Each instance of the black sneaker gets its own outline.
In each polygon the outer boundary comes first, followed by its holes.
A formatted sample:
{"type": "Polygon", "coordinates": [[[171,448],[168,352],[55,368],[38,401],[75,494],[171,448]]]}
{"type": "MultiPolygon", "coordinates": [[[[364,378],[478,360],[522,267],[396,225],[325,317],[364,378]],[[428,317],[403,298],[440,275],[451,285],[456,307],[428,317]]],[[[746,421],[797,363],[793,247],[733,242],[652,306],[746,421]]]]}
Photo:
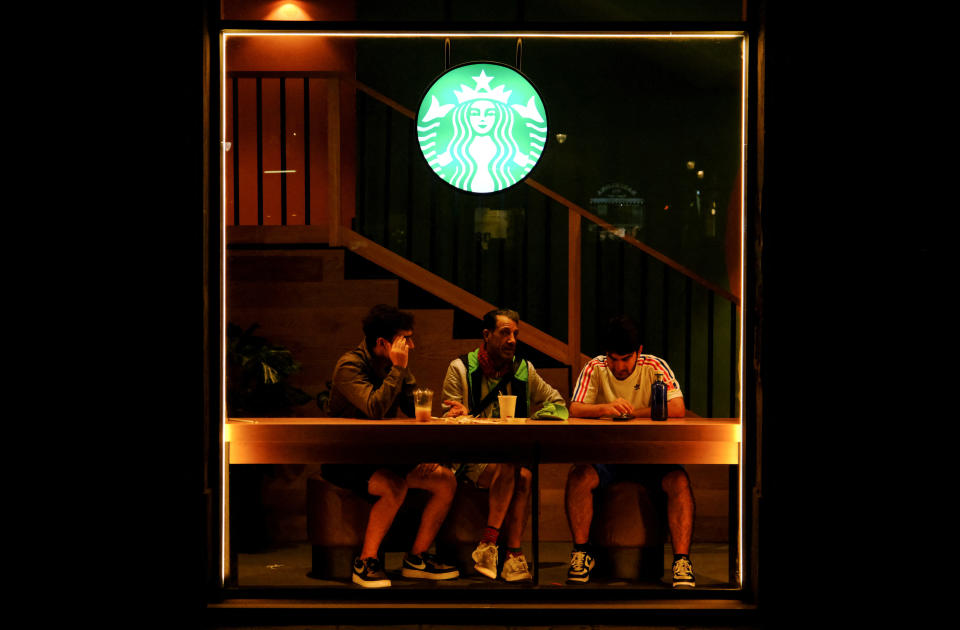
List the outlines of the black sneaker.
{"type": "Polygon", "coordinates": [[[575,583],[585,583],[589,582],[591,572],[595,565],[595,560],[588,552],[574,550],[571,554],[570,565],[568,573],[567,581],[575,583]]]}
{"type": "Polygon", "coordinates": [[[673,588],[691,588],[695,587],[695,583],[691,561],[686,557],[681,557],[674,561],[672,568],[673,572],[673,588]]]}
{"type": "Polygon", "coordinates": [[[402,570],[403,577],[433,580],[439,580],[454,579],[459,577],[459,570],[455,567],[442,562],[434,555],[425,552],[417,556],[408,553],[404,556],[402,570]]]}
{"type": "Polygon", "coordinates": [[[391,586],[391,581],[386,575],[377,558],[360,559],[358,556],[354,561],[352,579],[353,582],[365,588],[382,588],[391,586]]]}

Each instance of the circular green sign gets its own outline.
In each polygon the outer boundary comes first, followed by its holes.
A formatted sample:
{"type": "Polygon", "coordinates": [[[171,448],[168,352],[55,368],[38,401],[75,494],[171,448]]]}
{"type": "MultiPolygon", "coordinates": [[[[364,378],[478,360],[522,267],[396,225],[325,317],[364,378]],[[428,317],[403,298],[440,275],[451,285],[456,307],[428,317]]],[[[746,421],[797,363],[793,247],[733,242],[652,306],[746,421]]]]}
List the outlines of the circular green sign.
{"type": "Polygon", "coordinates": [[[504,190],[522,181],[538,162],[545,147],[548,129],[545,109],[540,95],[530,82],[517,70],[497,63],[484,62],[460,65],[449,70],[434,81],[423,97],[417,115],[417,140],[429,167],[443,180],[461,190],[474,193],[492,193],[504,190]]]}

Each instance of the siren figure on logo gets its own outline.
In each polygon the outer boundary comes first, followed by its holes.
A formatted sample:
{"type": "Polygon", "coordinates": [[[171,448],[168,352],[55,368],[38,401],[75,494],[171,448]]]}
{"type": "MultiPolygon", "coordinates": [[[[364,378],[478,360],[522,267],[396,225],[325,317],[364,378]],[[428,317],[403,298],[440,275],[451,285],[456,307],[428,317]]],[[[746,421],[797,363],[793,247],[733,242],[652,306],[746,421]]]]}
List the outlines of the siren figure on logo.
{"type": "Polygon", "coordinates": [[[543,151],[547,129],[545,118],[538,107],[539,98],[531,86],[519,74],[501,66],[487,66],[511,80],[515,74],[520,80],[507,91],[503,82],[492,90],[489,83],[495,78],[481,69],[479,76],[472,76],[476,87],[460,84],[460,89],[445,89],[440,80],[428,92],[430,103],[427,109],[425,97],[419,116],[418,141],[430,167],[442,178],[462,190],[479,193],[495,192],[510,187],[529,173],[543,151]],[[520,103],[509,103],[511,95],[526,86],[529,96],[524,106],[522,99],[526,94],[520,94],[520,103]],[[457,104],[442,104],[437,95],[456,98],[457,104]]]}

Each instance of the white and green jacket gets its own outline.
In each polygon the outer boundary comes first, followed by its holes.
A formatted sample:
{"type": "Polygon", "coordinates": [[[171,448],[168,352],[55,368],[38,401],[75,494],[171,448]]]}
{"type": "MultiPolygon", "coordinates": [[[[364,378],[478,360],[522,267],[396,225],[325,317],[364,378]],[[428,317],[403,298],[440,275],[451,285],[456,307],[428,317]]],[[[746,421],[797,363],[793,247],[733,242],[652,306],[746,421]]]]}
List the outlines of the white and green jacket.
{"type": "MultiPolygon", "coordinates": [[[[489,391],[499,385],[500,379],[487,379],[479,366],[478,349],[451,361],[443,383],[443,401],[452,400],[465,404],[476,417],[499,417],[498,401],[495,397],[483,410],[476,408],[489,391]]],[[[534,416],[553,416],[566,419],[569,414],[563,398],[557,390],[551,386],[539,376],[530,362],[522,359],[514,358],[514,373],[504,378],[512,378],[506,387],[506,394],[517,396],[516,418],[529,417],[530,409],[538,409],[534,416]]],[[[450,405],[442,405],[444,412],[450,409],[450,405]]]]}

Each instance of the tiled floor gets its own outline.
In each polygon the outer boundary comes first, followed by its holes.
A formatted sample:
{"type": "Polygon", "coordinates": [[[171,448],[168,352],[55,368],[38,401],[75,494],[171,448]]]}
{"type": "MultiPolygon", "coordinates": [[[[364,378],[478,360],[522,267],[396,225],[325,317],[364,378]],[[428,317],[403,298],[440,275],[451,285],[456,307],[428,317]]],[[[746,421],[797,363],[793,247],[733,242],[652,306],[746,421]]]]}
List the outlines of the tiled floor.
{"type": "MultiPolygon", "coordinates": [[[[629,582],[621,580],[597,579],[586,585],[565,585],[570,549],[569,542],[558,543],[542,543],[540,557],[542,575],[537,586],[508,584],[479,577],[468,577],[424,585],[422,581],[408,580],[400,577],[401,553],[392,551],[386,555],[387,572],[393,582],[392,593],[430,589],[435,598],[445,591],[455,598],[454,589],[482,590],[497,598],[497,590],[529,589],[562,592],[566,589],[584,591],[615,590],[633,600],[624,590],[635,590],[639,596],[659,598],[658,590],[668,597],[673,593],[669,580],[673,551],[668,543],[664,549],[664,579],[658,583],[629,582]]],[[[282,625],[245,625],[244,617],[230,625],[207,626],[214,630],[332,630],[625,630],[629,628],[648,628],[652,630],[722,630],[736,628],[761,629],[761,625],[739,624],[729,618],[709,621],[695,617],[693,622],[681,626],[672,618],[661,618],[649,625],[582,624],[572,623],[557,625],[556,620],[590,620],[593,615],[575,617],[551,615],[532,617],[545,621],[543,625],[520,625],[509,622],[511,616],[506,614],[490,617],[491,624],[479,619],[473,623],[438,624],[434,623],[377,623],[359,617],[355,623],[318,624],[295,622],[282,625]]],[[[311,549],[307,542],[257,554],[240,554],[238,558],[238,586],[242,589],[264,587],[269,588],[315,589],[325,597],[337,598],[337,591],[364,591],[359,587],[346,581],[318,580],[309,576],[311,569],[311,549]]],[[[728,549],[726,543],[699,543],[694,545],[691,553],[699,592],[730,593],[728,570],[728,549]]],[[[621,619],[613,616],[608,621],[621,619]]]]}
{"type": "MultiPolygon", "coordinates": [[[[316,579],[309,576],[311,569],[311,547],[306,543],[255,554],[240,554],[238,558],[238,587],[267,587],[360,588],[348,582],[316,579]]],[[[622,580],[604,579],[592,580],[590,585],[565,585],[571,545],[565,542],[541,544],[539,588],[601,589],[606,588],[629,589],[647,589],[670,588],[672,549],[668,543],[664,548],[664,577],[661,583],[634,583],[622,580]]],[[[696,543],[691,550],[698,588],[723,589],[730,588],[728,572],[728,549],[726,543],[696,543]]],[[[403,579],[398,572],[403,558],[400,552],[386,553],[386,569],[396,588],[421,588],[422,581],[403,579]]],[[[436,587],[452,587],[461,588],[467,585],[479,588],[533,588],[529,586],[507,585],[502,582],[494,582],[482,577],[463,577],[457,580],[439,582],[436,587]]],[[[526,549],[528,560],[532,560],[530,549],[526,549]]]]}

